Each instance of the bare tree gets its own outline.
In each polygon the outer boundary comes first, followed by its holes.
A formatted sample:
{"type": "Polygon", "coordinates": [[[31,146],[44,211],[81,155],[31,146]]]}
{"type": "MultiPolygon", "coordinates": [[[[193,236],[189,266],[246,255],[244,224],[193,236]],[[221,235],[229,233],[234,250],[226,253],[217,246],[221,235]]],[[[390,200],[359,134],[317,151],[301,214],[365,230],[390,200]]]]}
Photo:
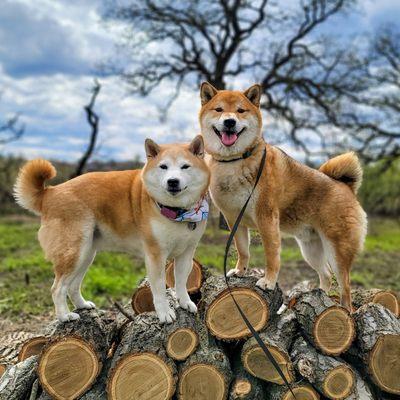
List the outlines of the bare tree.
{"type": "Polygon", "coordinates": [[[87,121],[91,129],[89,144],[81,159],[79,161],[77,167],[75,171],[71,176],[71,178],[78,176],[82,174],[87,164],[95,149],[98,134],[98,130],[99,118],[94,109],[96,99],[101,89],[100,83],[95,79],[94,85],[91,90],[92,94],[89,104],[84,107],[86,113],[87,121]]]}
{"type": "Polygon", "coordinates": [[[15,114],[10,117],[5,121],[0,123],[0,145],[4,145],[13,141],[20,139],[24,133],[25,129],[25,125],[20,122],[20,114],[15,114]]]}
{"type": "MultiPolygon", "coordinates": [[[[176,3],[166,0],[132,0],[121,3],[117,0],[109,0],[105,17],[106,21],[121,22],[126,26],[125,34],[119,43],[124,50],[122,60],[113,60],[108,65],[114,72],[118,72],[128,84],[132,92],[147,95],[163,81],[175,82],[175,91],[167,102],[167,107],[178,95],[183,83],[194,87],[205,79],[220,89],[229,88],[228,82],[238,78],[262,82],[265,97],[262,106],[268,114],[268,135],[276,133],[272,140],[276,142],[289,141],[304,152],[308,159],[329,155],[345,147],[358,150],[367,161],[377,157],[370,144],[368,128],[357,116],[363,105],[379,110],[383,107],[378,101],[371,102],[371,87],[382,78],[376,77],[377,69],[371,64],[380,62],[388,69],[393,53],[389,58],[380,49],[379,41],[372,54],[368,54],[353,41],[339,45],[333,36],[319,34],[319,29],[334,15],[351,12],[355,0],[297,0],[293,2],[281,2],[269,0],[184,0],[176,3]]],[[[374,133],[378,139],[374,142],[379,144],[386,133],[385,124],[376,121],[374,133]]],[[[386,104],[386,113],[392,115],[395,111],[386,104]]],[[[392,151],[387,156],[397,153],[392,151]]]]}

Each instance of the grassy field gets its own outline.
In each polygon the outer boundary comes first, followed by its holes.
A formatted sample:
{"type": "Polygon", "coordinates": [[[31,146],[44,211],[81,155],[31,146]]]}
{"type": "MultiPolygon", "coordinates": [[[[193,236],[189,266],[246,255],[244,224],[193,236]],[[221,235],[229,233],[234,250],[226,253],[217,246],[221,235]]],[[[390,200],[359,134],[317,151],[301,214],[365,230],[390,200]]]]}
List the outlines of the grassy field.
{"type": "MultiPolygon", "coordinates": [[[[7,217],[0,219],[0,316],[14,319],[51,312],[52,306],[50,291],[53,277],[51,265],[45,261],[37,240],[38,220],[31,218],[7,217]]],[[[400,221],[385,219],[371,219],[364,253],[360,256],[352,271],[352,280],[354,285],[368,287],[382,287],[400,290],[400,221]]],[[[145,273],[144,263],[141,259],[118,253],[99,253],[83,284],[84,295],[101,307],[106,307],[110,304],[108,298],[125,302],[129,300],[133,290],[145,273]]],[[[282,267],[280,277],[280,284],[285,289],[302,280],[309,279],[317,281],[317,276],[312,269],[305,264],[293,239],[284,238],[282,254],[282,267]]],[[[227,232],[219,230],[214,223],[210,223],[197,251],[196,258],[202,263],[221,270],[227,232]]],[[[263,250],[258,237],[253,235],[251,249],[252,255],[251,266],[262,268],[264,264],[263,250]]],[[[235,264],[235,252],[232,250],[231,265],[235,264]]]]}

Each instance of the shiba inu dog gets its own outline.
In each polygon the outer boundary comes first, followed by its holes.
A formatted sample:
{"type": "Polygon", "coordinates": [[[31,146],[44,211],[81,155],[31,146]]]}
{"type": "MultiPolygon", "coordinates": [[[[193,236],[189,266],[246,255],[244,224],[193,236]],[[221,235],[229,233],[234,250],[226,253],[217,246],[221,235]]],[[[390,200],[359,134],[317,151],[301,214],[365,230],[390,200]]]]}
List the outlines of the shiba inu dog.
{"type": "Polygon", "coordinates": [[[208,205],[204,197],[208,187],[210,176],[209,170],[204,160],[203,138],[199,135],[190,144],[158,145],[148,138],[145,143],[147,162],[142,170],[88,173],[56,186],[45,186],[45,182],[56,175],[55,169],[48,161],[40,159],[28,162],[20,171],[15,186],[16,199],[21,206],[41,215],[41,225],[38,236],[47,259],[54,263],[55,279],[51,290],[57,317],[62,321],[78,320],[79,314],[68,311],[67,294],[77,309],[96,307],[93,303],[85,300],[81,293],[81,283],[97,252],[103,250],[132,252],[144,255],[149,280],[156,312],[161,322],[171,323],[175,318],[175,313],[166,300],[165,265],[167,259],[175,258],[175,286],[177,298],[181,307],[196,313],[196,306],[190,299],[186,289],[186,282],[192,266],[192,259],[197,245],[205,229],[208,205]]]}
{"type": "Polygon", "coordinates": [[[320,287],[326,291],[330,289],[332,273],[336,275],[340,288],[342,305],[349,308],[351,304],[349,272],[356,255],[362,248],[366,233],[367,223],[366,215],[355,196],[362,180],[362,170],[355,153],[347,153],[327,161],[317,171],[292,159],[281,150],[266,143],[262,136],[262,120],[260,109],[261,86],[255,84],[244,92],[223,90],[219,91],[206,82],[201,85],[201,108],[199,117],[206,150],[211,156],[209,164],[211,171],[210,193],[213,200],[231,227],[252,189],[263,154],[266,149],[266,162],[258,185],[252,197],[235,238],[238,259],[236,268],[229,271],[230,275],[242,275],[249,264],[249,228],[255,229],[260,233],[266,256],[265,276],[256,283],[262,288],[274,288],[277,281],[280,265],[281,231],[294,235],[305,260],[319,275],[320,287]]]}

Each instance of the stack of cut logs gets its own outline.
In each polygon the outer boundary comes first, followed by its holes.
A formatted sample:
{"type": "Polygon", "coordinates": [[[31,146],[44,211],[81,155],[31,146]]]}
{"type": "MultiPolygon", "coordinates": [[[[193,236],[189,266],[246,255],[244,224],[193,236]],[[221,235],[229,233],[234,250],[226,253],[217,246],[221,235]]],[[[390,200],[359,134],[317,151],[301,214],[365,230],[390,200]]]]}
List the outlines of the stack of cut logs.
{"type": "MultiPolygon", "coordinates": [[[[196,261],[188,282],[188,289],[200,312],[195,315],[177,307],[177,320],[170,325],[160,325],[154,312],[151,294],[146,280],[140,284],[132,298],[132,310],[125,308],[113,311],[80,310],[80,320],[66,323],[53,323],[42,336],[29,340],[21,349],[18,363],[5,365],[0,370],[0,400],[21,399],[109,399],[124,400],[132,399],[165,400],[170,399],[193,400],[252,399],[291,400],[340,399],[380,400],[400,398],[400,327],[398,298],[393,292],[381,290],[357,291],[353,293],[355,312],[350,313],[319,289],[291,291],[290,296],[284,296],[279,288],[264,291],[255,286],[258,277],[249,275],[241,278],[230,278],[234,296],[274,357],[291,386],[290,391],[247,328],[236,309],[222,276],[213,275],[196,261]]],[[[166,270],[168,288],[173,288],[173,263],[166,270]]],[[[173,289],[168,289],[167,294],[172,305],[176,307],[176,300],[173,289]]]]}

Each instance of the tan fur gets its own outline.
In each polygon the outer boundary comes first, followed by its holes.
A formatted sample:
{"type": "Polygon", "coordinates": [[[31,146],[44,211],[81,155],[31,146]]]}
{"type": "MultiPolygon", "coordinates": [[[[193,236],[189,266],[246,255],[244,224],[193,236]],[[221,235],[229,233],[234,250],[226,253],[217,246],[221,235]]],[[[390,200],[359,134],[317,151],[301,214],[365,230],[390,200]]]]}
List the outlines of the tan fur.
{"type": "Polygon", "coordinates": [[[347,184],[356,195],[360,186],[362,182],[363,171],[357,156],[354,152],[349,152],[333,158],[324,163],[318,170],[334,179],[340,181],[347,184]]]}
{"type": "MultiPolygon", "coordinates": [[[[186,258],[184,245],[186,239],[192,255],[205,227],[205,221],[201,222],[193,234],[188,230],[186,224],[171,221],[161,215],[158,207],[146,188],[144,181],[145,174],[156,168],[163,156],[173,160],[180,157],[190,161],[192,168],[204,174],[204,183],[198,194],[197,200],[208,190],[209,172],[202,155],[193,155],[194,149],[186,144],[157,146],[158,153],[149,158],[143,170],[88,173],[56,186],[44,187],[45,181],[55,176],[55,168],[47,160],[32,160],[22,167],[15,186],[15,191],[18,203],[24,207],[41,215],[41,225],[38,236],[47,259],[53,263],[55,274],[55,279],[52,291],[58,318],[65,320],[78,318],[77,314],[69,313],[64,298],[67,290],[76,308],[91,308],[93,304],[84,300],[80,293],[80,284],[97,251],[105,250],[114,251],[123,251],[144,255],[149,274],[159,291],[166,290],[162,280],[166,258],[186,258]],[[179,248],[173,243],[164,244],[169,241],[159,237],[152,227],[155,223],[164,227],[171,237],[177,236],[181,243],[179,248]]],[[[198,146],[199,142],[198,138],[191,143],[198,146]]],[[[186,302],[191,300],[182,293],[186,302]]],[[[165,298],[160,294],[161,302],[165,298]]]]}
{"type": "Polygon", "coordinates": [[[207,103],[203,103],[200,113],[200,121],[206,149],[212,156],[210,162],[211,176],[210,191],[212,197],[231,227],[253,186],[264,148],[267,148],[267,159],[259,184],[244,216],[242,224],[234,238],[238,254],[237,266],[229,274],[241,275],[248,266],[249,254],[248,228],[256,229],[260,234],[265,249],[266,261],[265,277],[258,282],[258,286],[272,288],[276,285],[280,267],[281,231],[295,236],[306,260],[319,274],[321,287],[325,290],[330,290],[331,276],[335,272],[341,291],[341,300],[343,305],[349,308],[351,303],[349,273],[356,255],[362,248],[366,232],[366,216],[354,194],[361,182],[361,169],[355,156],[351,153],[343,155],[329,161],[321,167],[323,173],[300,163],[294,160],[279,149],[264,142],[261,131],[261,117],[257,105],[249,105],[245,94],[237,91],[217,91],[207,103]],[[216,152],[220,138],[210,130],[216,104],[232,113],[246,103],[248,112],[241,114],[236,113],[238,118],[254,118],[260,121],[254,132],[247,129],[233,147],[216,152]],[[221,159],[228,160],[236,159],[250,148],[253,152],[250,157],[231,162],[220,162],[221,159]],[[339,181],[343,176],[355,179],[349,186],[339,181]],[[244,136],[255,137],[249,145],[244,136]],[[247,144],[241,146],[241,140],[247,144]]]}

